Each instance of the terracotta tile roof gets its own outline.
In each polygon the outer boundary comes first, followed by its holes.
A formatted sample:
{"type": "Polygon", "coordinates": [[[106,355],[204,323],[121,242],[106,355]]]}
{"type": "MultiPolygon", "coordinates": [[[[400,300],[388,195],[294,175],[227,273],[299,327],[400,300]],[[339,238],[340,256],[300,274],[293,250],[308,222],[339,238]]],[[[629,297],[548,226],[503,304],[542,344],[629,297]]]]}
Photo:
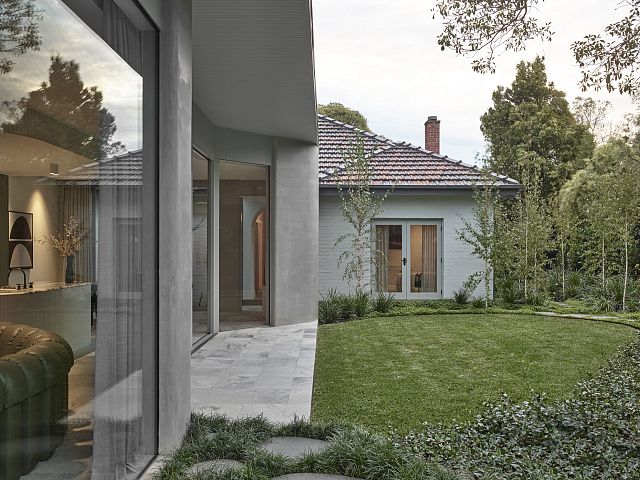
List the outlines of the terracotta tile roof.
{"type": "MultiPolygon", "coordinates": [[[[482,183],[482,175],[478,168],[423,149],[405,142],[396,142],[379,135],[364,131],[326,116],[318,114],[320,185],[326,187],[333,186],[345,180],[343,158],[359,136],[362,139],[365,151],[370,155],[370,162],[373,172],[372,185],[423,188],[469,188],[482,183]]],[[[505,188],[519,188],[519,183],[511,178],[494,174],[496,187],[505,188]]]]}

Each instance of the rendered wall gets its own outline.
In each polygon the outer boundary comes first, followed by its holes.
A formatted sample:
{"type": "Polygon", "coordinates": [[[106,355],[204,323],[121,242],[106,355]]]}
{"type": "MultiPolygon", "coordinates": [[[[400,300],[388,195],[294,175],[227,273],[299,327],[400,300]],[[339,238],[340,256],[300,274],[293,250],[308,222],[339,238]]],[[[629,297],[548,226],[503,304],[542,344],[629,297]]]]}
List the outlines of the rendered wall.
{"type": "Polygon", "coordinates": [[[159,419],[158,432],[160,453],[166,452],[179,443],[185,430],[191,409],[191,286],[192,282],[191,203],[191,135],[192,113],[191,16],[191,1],[163,0],[162,5],[162,28],[160,32],[159,99],[159,221],[159,319],[159,419]]]}
{"type": "Polygon", "coordinates": [[[274,152],[272,168],[271,193],[271,300],[271,325],[278,326],[313,321],[317,320],[318,282],[318,149],[316,145],[278,138],[274,140],[274,152]]]}
{"type": "MultiPolygon", "coordinates": [[[[383,204],[383,212],[377,219],[442,220],[443,233],[442,242],[443,265],[442,269],[443,287],[443,297],[450,298],[455,290],[461,287],[464,281],[472,274],[483,269],[483,262],[472,255],[472,248],[458,239],[457,231],[463,227],[461,217],[472,219],[473,200],[470,192],[461,192],[460,194],[449,196],[427,195],[423,196],[407,195],[390,195],[383,204]]],[[[335,195],[320,195],[319,288],[322,293],[334,288],[346,293],[350,287],[342,278],[344,269],[337,266],[338,258],[341,252],[348,247],[348,243],[334,247],[335,242],[340,235],[350,232],[351,226],[343,220],[339,210],[339,198],[335,195]]],[[[475,290],[474,295],[481,295],[482,286],[475,290]]]]}

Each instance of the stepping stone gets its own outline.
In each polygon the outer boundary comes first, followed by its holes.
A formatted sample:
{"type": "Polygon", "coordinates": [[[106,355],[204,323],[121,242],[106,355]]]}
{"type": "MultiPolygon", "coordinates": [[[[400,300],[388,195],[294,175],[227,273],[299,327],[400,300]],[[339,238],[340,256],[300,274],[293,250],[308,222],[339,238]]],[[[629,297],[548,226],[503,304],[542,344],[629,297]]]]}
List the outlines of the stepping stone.
{"type": "Polygon", "coordinates": [[[321,451],[328,447],[329,443],[325,441],[301,437],[274,437],[262,445],[262,448],[272,454],[280,454],[289,458],[294,459],[301,457],[309,453],[316,453],[321,451]]]}
{"type": "Polygon", "coordinates": [[[234,460],[220,459],[215,459],[217,460],[206,461],[198,463],[188,468],[185,472],[187,478],[194,475],[205,472],[223,473],[229,470],[241,468],[243,465],[242,463],[234,460]]]}
{"type": "Polygon", "coordinates": [[[352,477],[341,476],[335,475],[322,474],[302,473],[297,473],[276,477],[271,480],[359,480],[352,477]]]}

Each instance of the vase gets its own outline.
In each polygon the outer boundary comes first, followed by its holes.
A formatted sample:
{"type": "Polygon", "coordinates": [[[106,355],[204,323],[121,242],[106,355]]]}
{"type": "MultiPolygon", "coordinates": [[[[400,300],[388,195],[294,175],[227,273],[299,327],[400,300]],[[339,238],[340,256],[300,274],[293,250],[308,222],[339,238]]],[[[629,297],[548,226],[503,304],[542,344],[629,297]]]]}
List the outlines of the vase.
{"type": "Polygon", "coordinates": [[[75,279],[75,273],[74,269],[75,265],[75,256],[71,255],[67,256],[66,257],[65,282],[66,283],[73,283],[75,279]]]}

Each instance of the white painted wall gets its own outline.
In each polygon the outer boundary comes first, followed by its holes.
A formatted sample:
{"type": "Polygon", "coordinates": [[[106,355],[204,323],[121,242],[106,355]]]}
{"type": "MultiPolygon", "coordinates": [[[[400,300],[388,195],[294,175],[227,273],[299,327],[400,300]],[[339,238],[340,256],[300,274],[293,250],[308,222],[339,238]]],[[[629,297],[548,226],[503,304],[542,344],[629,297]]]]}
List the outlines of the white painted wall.
{"type": "MultiPolygon", "coordinates": [[[[483,268],[483,262],[472,255],[472,249],[458,239],[457,231],[463,227],[461,216],[470,219],[472,215],[473,200],[470,192],[460,192],[459,194],[443,196],[431,195],[412,195],[392,194],[383,203],[383,212],[377,219],[416,220],[442,220],[443,231],[442,240],[443,270],[443,297],[450,298],[469,276],[483,268]]],[[[334,247],[335,242],[339,236],[349,232],[351,228],[342,218],[339,208],[339,198],[335,195],[324,195],[320,196],[319,255],[319,284],[321,293],[326,293],[330,288],[335,288],[342,292],[348,292],[349,286],[343,279],[344,268],[337,266],[338,257],[348,246],[348,242],[334,247]]],[[[482,294],[480,285],[473,294],[478,296],[482,294]]]]}
{"type": "MultiPolygon", "coordinates": [[[[9,176],[9,210],[33,213],[34,257],[34,268],[27,271],[29,281],[62,281],[63,259],[55,249],[49,245],[37,241],[55,233],[58,229],[58,187],[52,184],[48,185],[35,183],[36,177],[15,177],[9,176]]],[[[22,274],[18,272],[12,272],[11,284],[23,282],[22,274]]],[[[7,278],[1,280],[3,285],[7,282],[7,278]]]]}

